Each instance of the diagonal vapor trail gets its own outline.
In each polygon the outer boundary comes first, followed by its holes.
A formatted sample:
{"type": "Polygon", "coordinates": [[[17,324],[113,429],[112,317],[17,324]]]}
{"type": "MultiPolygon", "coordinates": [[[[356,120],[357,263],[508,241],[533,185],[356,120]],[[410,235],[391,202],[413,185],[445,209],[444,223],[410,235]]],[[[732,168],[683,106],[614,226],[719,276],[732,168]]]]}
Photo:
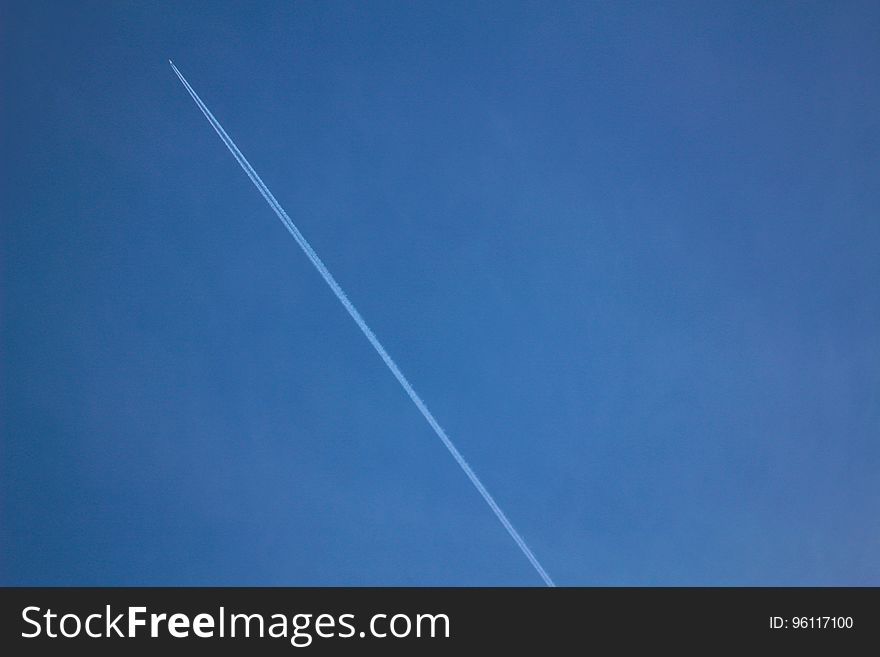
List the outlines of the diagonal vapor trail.
{"type": "Polygon", "coordinates": [[[170,65],[181,82],[239,164],[318,271],[428,423],[534,568],[548,587],[555,587],[553,581],[499,506],[431,413],[427,407],[369,327],[325,265],[239,149],[170,59],[170,65]]]}

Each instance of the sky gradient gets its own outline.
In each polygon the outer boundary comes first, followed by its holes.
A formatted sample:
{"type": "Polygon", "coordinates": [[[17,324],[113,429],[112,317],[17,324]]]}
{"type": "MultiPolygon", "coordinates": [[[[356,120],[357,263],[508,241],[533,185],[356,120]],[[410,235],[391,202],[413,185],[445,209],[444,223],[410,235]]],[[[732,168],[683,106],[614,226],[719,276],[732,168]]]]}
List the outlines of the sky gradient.
{"type": "Polygon", "coordinates": [[[0,584],[191,585],[539,585],[541,581],[188,97],[166,62],[172,58],[286,209],[556,582],[561,585],[880,584],[880,41],[878,3],[72,3],[6,2],[0,5],[0,148],[0,584]]]}

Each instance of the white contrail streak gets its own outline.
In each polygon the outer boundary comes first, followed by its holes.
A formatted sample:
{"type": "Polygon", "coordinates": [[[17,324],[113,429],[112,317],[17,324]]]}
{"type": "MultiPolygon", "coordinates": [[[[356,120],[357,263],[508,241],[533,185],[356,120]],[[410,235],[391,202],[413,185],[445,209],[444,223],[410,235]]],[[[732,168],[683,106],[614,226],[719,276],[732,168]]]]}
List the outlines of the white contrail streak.
{"type": "Polygon", "coordinates": [[[431,427],[489,506],[547,586],[555,586],[553,581],[488,491],[452,442],[351,302],[322,261],[223,128],[170,59],[172,68],[193,99],[242,168],[329,286],[431,427]]]}

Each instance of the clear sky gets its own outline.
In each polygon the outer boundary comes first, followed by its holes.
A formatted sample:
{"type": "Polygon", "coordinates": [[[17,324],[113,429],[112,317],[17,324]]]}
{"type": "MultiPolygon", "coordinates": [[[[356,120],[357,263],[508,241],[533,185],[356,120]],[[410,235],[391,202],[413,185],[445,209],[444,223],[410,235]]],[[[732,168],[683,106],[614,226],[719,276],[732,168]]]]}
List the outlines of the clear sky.
{"type": "Polygon", "coordinates": [[[880,38],[880,6],[876,2],[718,3],[215,3],[1,3],[0,8],[0,338],[0,584],[538,585],[541,581],[193,104],[167,64],[174,60],[291,215],[555,580],[562,585],[880,584],[880,38]]]}

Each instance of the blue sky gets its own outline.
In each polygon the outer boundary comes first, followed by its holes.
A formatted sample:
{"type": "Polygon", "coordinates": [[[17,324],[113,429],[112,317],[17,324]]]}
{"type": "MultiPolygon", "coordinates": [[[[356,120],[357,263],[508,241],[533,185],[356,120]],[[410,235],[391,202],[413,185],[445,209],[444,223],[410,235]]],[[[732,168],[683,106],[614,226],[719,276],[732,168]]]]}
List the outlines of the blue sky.
{"type": "Polygon", "coordinates": [[[166,62],[172,57],[297,223],[555,580],[562,585],[880,584],[880,7],[875,3],[5,3],[0,7],[3,175],[0,179],[0,584],[426,585],[538,585],[540,580],[194,106],[166,62]]]}

